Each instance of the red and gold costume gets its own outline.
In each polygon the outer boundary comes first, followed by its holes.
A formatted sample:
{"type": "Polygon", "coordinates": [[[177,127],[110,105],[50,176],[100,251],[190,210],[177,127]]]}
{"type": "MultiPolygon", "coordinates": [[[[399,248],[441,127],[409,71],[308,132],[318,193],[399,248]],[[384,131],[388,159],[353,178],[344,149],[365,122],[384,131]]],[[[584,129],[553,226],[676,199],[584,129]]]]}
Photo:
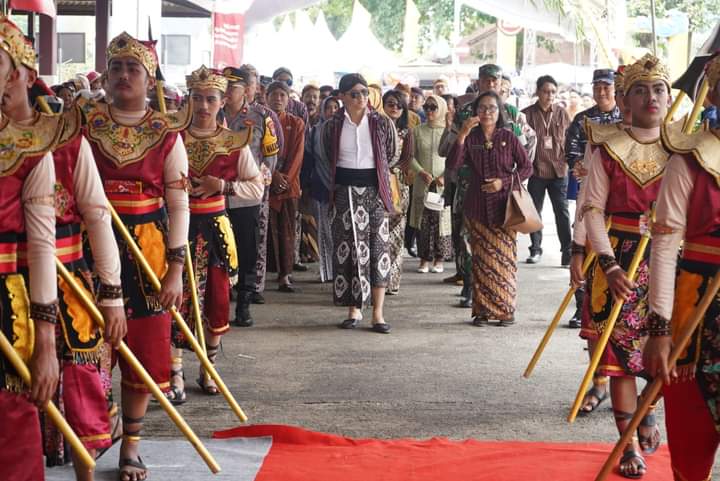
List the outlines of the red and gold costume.
{"type": "MultiPolygon", "coordinates": [[[[195,196],[190,197],[190,220],[189,241],[203,323],[214,336],[224,334],[229,328],[230,287],[237,282],[238,270],[238,256],[232,227],[226,211],[226,197],[236,197],[249,201],[261,201],[264,191],[263,178],[248,146],[252,135],[252,127],[237,133],[221,126],[208,130],[202,130],[191,126],[181,133],[187,150],[191,184],[203,177],[211,176],[221,179],[224,185],[221,190],[206,198],[195,196]]],[[[222,74],[203,67],[186,78],[189,90],[206,89],[216,89],[223,93],[228,85],[222,74]]],[[[182,312],[185,319],[193,320],[189,283],[185,282],[185,292],[182,312]]],[[[173,332],[175,346],[182,347],[185,341],[181,333],[173,332]]]]}
{"type": "MultiPolygon", "coordinates": [[[[657,196],[669,153],[662,145],[659,128],[645,129],[630,127],[610,135],[592,151],[585,197],[582,209],[588,239],[599,256],[590,269],[587,281],[587,291],[590,321],[598,336],[602,334],[614,303],[605,275],[619,268],[627,271],[637,249],[643,229],[647,227],[648,215],[657,196]],[[606,217],[610,217],[610,231],[606,230],[606,217]]],[[[642,363],[642,347],[646,339],[647,298],[649,246],[639,266],[632,295],[627,299],[617,320],[599,367],[598,374],[610,376],[646,376],[642,363]]],[[[655,57],[647,56],[625,69],[625,82],[628,89],[638,80],[663,80],[669,86],[667,70],[655,57]]]]}
{"type": "MultiPolygon", "coordinates": [[[[666,131],[663,138],[675,154],[671,157],[658,199],[656,223],[653,230],[655,244],[651,261],[650,317],[649,328],[651,336],[672,336],[675,341],[685,327],[713,277],[718,274],[720,265],[720,131],[715,129],[688,136],[666,131]],[[682,241],[682,254],[678,265],[677,253],[682,241]]],[[[663,390],[665,400],[666,422],[674,476],[677,481],[709,481],[720,439],[720,297],[715,297],[677,365],[679,377],[663,390]]],[[[708,79],[713,90],[720,80],[720,57],[708,63],[708,79]]]]}
{"type": "MultiPolygon", "coordinates": [[[[11,123],[4,116],[0,121],[0,329],[24,362],[28,363],[35,347],[35,322],[57,322],[57,284],[55,280],[55,213],[53,207],[53,188],[55,177],[50,151],[57,140],[59,129],[44,132],[11,123]],[[29,277],[29,288],[18,266],[18,242],[24,234],[27,239],[27,254],[29,277]]],[[[0,479],[23,481],[35,481],[44,479],[40,425],[37,408],[31,403],[24,392],[26,388],[6,358],[0,354],[0,464],[0,479]]],[[[22,47],[25,39],[19,28],[4,16],[0,21],[0,47],[11,59],[15,67],[21,64],[22,47]]]]}
{"type": "MultiPolygon", "coordinates": [[[[153,270],[160,279],[166,274],[167,262],[183,263],[189,220],[187,188],[187,155],[179,132],[187,126],[187,111],[164,115],[147,108],[140,111],[122,111],[110,105],[81,100],[79,104],[86,121],[85,135],[90,144],[103,183],[105,194],[140,248],[153,270]]],[[[128,327],[126,343],[160,387],[166,391],[169,387],[169,366],[167,360],[170,347],[170,314],[162,308],[157,294],[132,256],[123,238],[116,234],[122,268],[121,284],[125,302],[128,327]]],[[[137,59],[154,76],[158,61],[153,50],[124,33],[112,40],[108,48],[108,58],[131,57],[137,59]]],[[[142,381],[120,357],[123,387],[138,392],[149,392],[142,381]]]]}

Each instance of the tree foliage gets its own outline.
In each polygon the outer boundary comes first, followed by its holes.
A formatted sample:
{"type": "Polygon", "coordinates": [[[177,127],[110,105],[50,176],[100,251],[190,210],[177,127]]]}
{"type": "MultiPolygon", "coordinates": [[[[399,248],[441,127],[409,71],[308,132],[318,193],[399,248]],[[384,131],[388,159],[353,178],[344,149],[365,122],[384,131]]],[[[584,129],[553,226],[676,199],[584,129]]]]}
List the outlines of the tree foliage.
{"type": "MultiPolygon", "coordinates": [[[[716,0],[655,0],[656,16],[660,18],[665,16],[668,10],[676,9],[688,14],[689,20],[689,26],[691,31],[703,31],[713,26],[713,22],[716,22],[720,13],[720,1],[716,0]]],[[[628,14],[631,16],[650,16],[650,0],[634,0],[628,3],[628,14]]]]}
{"type": "MultiPolygon", "coordinates": [[[[372,27],[373,32],[381,43],[387,48],[398,52],[402,50],[403,40],[404,21],[406,6],[406,0],[360,0],[361,4],[369,11],[373,18],[372,27]]],[[[428,47],[434,38],[450,39],[453,29],[454,7],[454,0],[414,0],[420,13],[420,49],[428,47]]],[[[322,9],[331,32],[337,39],[345,32],[350,24],[354,0],[324,0],[320,4],[307,8],[313,21],[322,9]]],[[[470,8],[463,7],[460,14],[461,26],[461,35],[467,35],[484,26],[495,22],[494,18],[470,8]]]]}

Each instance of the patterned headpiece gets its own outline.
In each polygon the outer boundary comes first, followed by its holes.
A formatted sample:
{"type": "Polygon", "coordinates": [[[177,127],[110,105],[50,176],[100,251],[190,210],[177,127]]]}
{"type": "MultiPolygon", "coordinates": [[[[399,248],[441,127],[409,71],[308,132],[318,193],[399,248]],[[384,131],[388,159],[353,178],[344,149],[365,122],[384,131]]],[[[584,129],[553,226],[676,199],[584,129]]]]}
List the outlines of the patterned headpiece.
{"type": "Polygon", "coordinates": [[[186,76],[186,84],[189,90],[202,89],[217,89],[224,93],[227,90],[228,80],[220,71],[213,69],[209,69],[204,65],[194,71],[188,76],[186,76]]]}
{"type": "Polygon", "coordinates": [[[130,57],[135,59],[143,65],[151,77],[155,78],[158,65],[158,59],[155,47],[156,41],[140,41],[131,36],[127,32],[123,32],[112,40],[107,49],[107,56],[108,66],[113,59],[121,57],[130,57]]]}
{"type": "Polygon", "coordinates": [[[705,72],[708,83],[711,90],[715,89],[720,81],[720,52],[716,52],[712,59],[707,62],[705,66],[705,72]]]}
{"type": "Polygon", "coordinates": [[[35,66],[36,54],[32,45],[27,39],[19,27],[6,16],[0,16],[0,48],[9,54],[15,66],[23,65],[34,70],[35,66]]]}
{"type": "Polygon", "coordinates": [[[648,53],[636,62],[626,67],[624,71],[624,85],[626,93],[636,81],[650,81],[661,80],[666,83],[669,91],[670,87],[670,79],[668,69],[661,60],[653,55],[648,53]]]}
{"type": "Polygon", "coordinates": [[[620,65],[615,73],[614,81],[615,91],[618,92],[624,92],[624,85],[626,65],[620,65]]]}

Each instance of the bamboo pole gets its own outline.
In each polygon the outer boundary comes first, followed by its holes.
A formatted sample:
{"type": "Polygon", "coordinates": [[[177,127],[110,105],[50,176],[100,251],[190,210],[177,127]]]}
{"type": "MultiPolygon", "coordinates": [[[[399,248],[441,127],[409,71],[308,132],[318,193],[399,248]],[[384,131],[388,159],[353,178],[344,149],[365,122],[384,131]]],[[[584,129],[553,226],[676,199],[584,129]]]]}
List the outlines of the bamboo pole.
{"type": "Polygon", "coordinates": [[[196,334],[204,353],[207,354],[204,329],[201,312],[197,295],[197,285],[192,262],[191,250],[186,243],[186,270],[188,277],[188,285],[190,292],[196,294],[192,296],[192,302],[193,312],[195,319],[196,334]]]}
{"type": "Polygon", "coordinates": [[[673,103],[668,111],[664,121],[665,124],[671,123],[674,117],[682,103],[687,94],[684,91],[680,90],[678,94],[674,100],[673,103]]]}
{"type": "Polygon", "coordinates": [[[701,85],[700,89],[698,93],[691,113],[687,119],[685,124],[683,130],[685,134],[691,134],[695,125],[697,119],[703,106],[705,100],[709,91],[709,84],[707,78],[704,78],[701,85]]]}
{"type": "MultiPolygon", "coordinates": [[[[51,400],[45,405],[44,409],[50,419],[68,441],[71,446],[74,453],[76,453],[83,465],[90,471],[95,469],[95,461],[59,411],[51,400]]],[[[0,350],[5,358],[9,361],[24,383],[28,386],[32,385],[31,373],[26,365],[17,353],[2,331],[0,331],[0,350]]]]}
{"type": "MultiPolygon", "coordinates": [[[[219,390],[223,395],[231,409],[241,422],[247,422],[247,417],[236,401],[208,358],[204,353],[202,348],[184,320],[174,305],[169,310],[178,327],[180,328],[184,336],[195,352],[203,367],[216,383],[219,390]]],[[[161,291],[161,283],[115,210],[112,205],[108,205],[114,225],[121,234],[132,254],[135,260],[139,264],[156,291],[161,291]]]]}
{"type": "MultiPolygon", "coordinates": [[[[586,392],[590,384],[608,343],[608,342],[625,301],[620,300],[615,302],[607,321],[602,334],[593,353],[590,364],[587,369],[568,417],[568,422],[574,422],[576,418],[586,392]]],[[[627,272],[627,278],[634,281],[638,269],[650,240],[650,233],[648,229],[642,236],[627,272]]]]}
{"type": "MultiPolygon", "coordinates": [[[[544,335],[525,371],[523,377],[528,378],[530,377],[536,365],[543,353],[545,348],[557,327],[563,315],[571,301],[577,289],[577,286],[571,286],[564,297],[544,335]]],[[[595,251],[591,251],[586,258],[581,269],[584,275],[589,269],[596,257],[595,251]]]]}
{"type": "MultiPolygon", "coordinates": [[[[117,351],[141,379],[171,419],[194,447],[214,474],[220,473],[221,468],[200,440],[153,380],[149,374],[124,342],[121,343],[117,351]]],[[[78,285],[77,281],[73,276],[57,258],[56,267],[59,274],[66,283],[70,286],[74,293],[80,300],[93,320],[103,329],[105,323],[102,315],[92,299],[88,296],[87,292],[78,285]]]]}
{"type": "MultiPolygon", "coordinates": [[[[646,391],[629,424],[607,459],[595,481],[603,481],[612,470],[615,463],[622,453],[625,447],[631,440],[642,420],[659,394],[663,384],[663,379],[655,378],[646,391]]],[[[693,313],[688,324],[674,344],[668,360],[668,368],[674,366],[692,339],[692,335],[702,322],[707,311],[720,289],[720,273],[715,275],[693,313]]]]}

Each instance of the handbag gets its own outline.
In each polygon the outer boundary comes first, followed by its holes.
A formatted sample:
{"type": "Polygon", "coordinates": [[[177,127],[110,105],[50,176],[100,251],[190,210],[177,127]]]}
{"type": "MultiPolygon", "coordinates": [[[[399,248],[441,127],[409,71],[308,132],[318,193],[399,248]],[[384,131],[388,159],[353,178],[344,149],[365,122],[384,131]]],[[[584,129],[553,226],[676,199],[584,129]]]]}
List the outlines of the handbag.
{"type": "Polygon", "coordinates": [[[401,206],[402,200],[400,182],[397,175],[393,173],[390,173],[389,180],[391,195],[392,202],[396,213],[401,213],[401,206]]]}
{"type": "Polygon", "coordinates": [[[428,189],[425,195],[424,200],[424,207],[432,211],[442,211],[445,207],[445,202],[444,197],[442,194],[432,190],[435,184],[433,183],[428,189]]]}
{"type": "Polygon", "coordinates": [[[503,226],[504,228],[511,229],[524,234],[529,234],[543,229],[543,224],[532,199],[525,186],[520,181],[515,167],[511,181],[510,190],[507,201],[503,226]],[[516,176],[520,187],[519,191],[513,189],[516,176]]]}

